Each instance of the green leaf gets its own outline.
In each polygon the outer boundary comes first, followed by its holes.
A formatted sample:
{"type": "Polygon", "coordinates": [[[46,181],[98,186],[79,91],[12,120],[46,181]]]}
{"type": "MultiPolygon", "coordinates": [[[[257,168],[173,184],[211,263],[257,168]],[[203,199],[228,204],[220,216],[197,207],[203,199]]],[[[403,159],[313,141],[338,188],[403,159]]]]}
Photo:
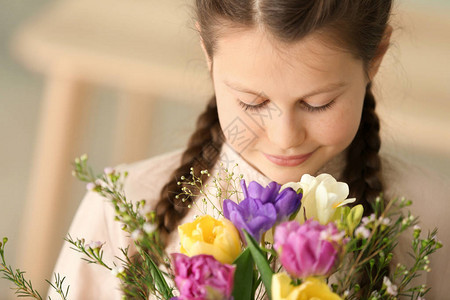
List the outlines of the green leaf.
{"type": "Polygon", "coordinates": [[[236,267],[234,278],[234,285],[233,294],[234,300],[246,300],[251,299],[253,282],[253,276],[254,262],[250,252],[250,248],[246,248],[233,263],[236,267]]]}
{"type": "Polygon", "coordinates": [[[244,230],[243,230],[247,243],[254,261],[259,271],[269,299],[271,299],[271,287],[273,272],[270,267],[269,263],[267,259],[259,247],[258,243],[244,230]]]}
{"type": "Polygon", "coordinates": [[[155,281],[158,291],[168,299],[169,299],[174,296],[173,295],[170,288],[165,279],[162,273],[155,263],[154,263],[152,259],[149,259],[150,266],[151,270],[151,274],[155,281]]]}

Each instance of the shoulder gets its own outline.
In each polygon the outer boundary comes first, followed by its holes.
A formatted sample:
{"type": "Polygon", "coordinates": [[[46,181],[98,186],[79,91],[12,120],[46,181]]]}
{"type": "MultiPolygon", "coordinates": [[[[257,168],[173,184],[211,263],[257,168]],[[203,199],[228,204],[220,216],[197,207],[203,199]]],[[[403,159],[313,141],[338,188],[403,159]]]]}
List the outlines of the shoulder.
{"type": "Polygon", "coordinates": [[[158,198],[160,190],[169,179],[173,171],[180,165],[182,155],[185,149],[181,148],[143,160],[117,166],[116,169],[121,172],[128,171],[128,176],[125,182],[124,189],[128,199],[135,201],[143,199],[150,200],[158,198]]]}

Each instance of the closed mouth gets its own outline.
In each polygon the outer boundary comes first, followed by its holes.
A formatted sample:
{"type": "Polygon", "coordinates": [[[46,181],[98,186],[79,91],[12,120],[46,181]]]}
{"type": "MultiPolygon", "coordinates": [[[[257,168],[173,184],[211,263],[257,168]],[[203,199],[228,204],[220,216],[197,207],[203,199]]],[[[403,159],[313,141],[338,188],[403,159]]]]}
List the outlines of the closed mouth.
{"type": "Polygon", "coordinates": [[[269,161],[281,166],[296,166],[302,163],[308,159],[312,154],[313,152],[303,155],[287,156],[270,155],[270,154],[263,153],[269,161]]]}

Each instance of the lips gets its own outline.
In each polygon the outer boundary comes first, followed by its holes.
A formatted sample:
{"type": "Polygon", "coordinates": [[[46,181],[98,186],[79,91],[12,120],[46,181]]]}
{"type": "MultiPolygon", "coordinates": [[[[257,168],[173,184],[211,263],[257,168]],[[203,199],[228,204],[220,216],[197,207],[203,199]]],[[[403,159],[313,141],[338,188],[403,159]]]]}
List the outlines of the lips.
{"type": "Polygon", "coordinates": [[[263,153],[269,161],[280,166],[297,166],[301,164],[305,161],[311,156],[313,152],[304,155],[290,156],[285,156],[271,155],[264,153],[263,153]]]}

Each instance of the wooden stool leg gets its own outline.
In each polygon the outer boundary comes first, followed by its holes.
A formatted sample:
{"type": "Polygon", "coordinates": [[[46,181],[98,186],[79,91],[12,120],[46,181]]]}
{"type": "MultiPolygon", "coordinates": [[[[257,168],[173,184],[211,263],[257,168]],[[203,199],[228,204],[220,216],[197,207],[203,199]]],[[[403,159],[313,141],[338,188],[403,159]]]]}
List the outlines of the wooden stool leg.
{"type": "Polygon", "coordinates": [[[116,131],[116,138],[113,153],[113,164],[127,163],[139,160],[147,157],[149,152],[152,115],[154,103],[150,97],[148,96],[138,94],[128,93],[123,96],[118,102],[117,122],[116,131]]]}
{"type": "Polygon", "coordinates": [[[66,229],[62,226],[65,222],[68,195],[65,194],[66,188],[71,179],[71,163],[74,158],[74,147],[78,142],[80,130],[79,118],[81,113],[86,107],[84,100],[86,89],[82,83],[57,73],[50,76],[45,92],[32,169],[27,200],[23,217],[22,232],[18,256],[18,262],[21,268],[27,271],[27,277],[32,280],[37,289],[44,292],[49,288],[44,279],[54,280],[49,277],[63,241],[62,238],[66,229]]]}

